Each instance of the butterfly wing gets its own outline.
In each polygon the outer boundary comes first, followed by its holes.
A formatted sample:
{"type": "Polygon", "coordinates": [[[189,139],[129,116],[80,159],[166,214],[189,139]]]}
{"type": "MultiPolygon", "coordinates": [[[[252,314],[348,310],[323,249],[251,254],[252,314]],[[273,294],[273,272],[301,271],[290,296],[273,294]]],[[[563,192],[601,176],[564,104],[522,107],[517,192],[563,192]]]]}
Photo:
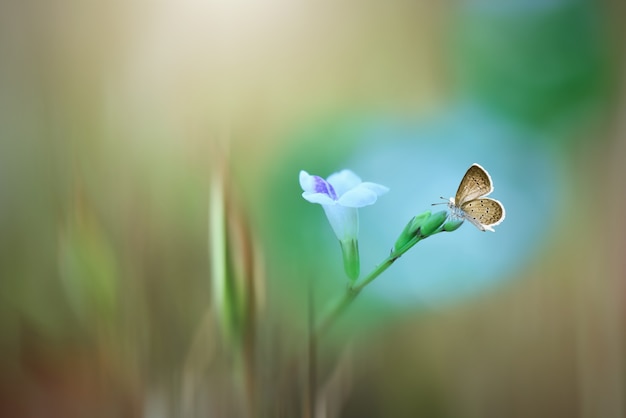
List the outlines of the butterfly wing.
{"type": "Polygon", "coordinates": [[[493,191],[492,181],[487,171],[477,164],[473,164],[466,172],[460,184],[455,197],[455,204],[460,207],[465,203],[483,196],[487,195],[493,191]]]}
{"type": "Polygon", "coordinates": [[[464,214],[463,217],[469,221],[482,231],[489,230],[494,231],[492,227],[501,223],[505,217],[505,210],[502,204],[497,200],[489,198],[480,198],[465,202],[460,207],[464,214]]]}

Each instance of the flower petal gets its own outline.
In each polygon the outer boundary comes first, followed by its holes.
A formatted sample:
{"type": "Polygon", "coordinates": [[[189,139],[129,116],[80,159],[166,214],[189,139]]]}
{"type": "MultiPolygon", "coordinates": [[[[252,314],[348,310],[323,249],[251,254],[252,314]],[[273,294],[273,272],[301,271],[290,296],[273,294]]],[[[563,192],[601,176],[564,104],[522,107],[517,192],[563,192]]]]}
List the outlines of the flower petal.
{"type": "Polygon", "coordinates": [[[301,170],[299,174],[299,182],[301,187],[303,191],[308,192],[314,192],[314,177],[310,175],[309,174],[309,173],[303,170],[301,170]]]}
{"type": "Polygon", "coordinates": [[[309,202],[314,203],[325,205],[334,205],[338,202],[334,200],[326,194],[322,193],[313,193],[304,191],[302,194],[302,197],[309,202]]]}
{"type": "Polygon", "coordinates": [[[364,182],[360,184],[360,187],[364,187],[370,190],[375,193],[376,193],[377,196],[381,196],[389,191],[389,188],[385,186],[375,183],[368,182],[364,182]]]}
{"type": "Polygon", "coordinates": [[[302,170],[300,173],[300,184],[302,188],[305,192],[312,193],[322,193],[328,196],[334,200],[338,197],[332,185],[322,178],[318,176],[312,175],[314,176],[309,175],[306,171],[302,170]]]}
{"type": "Polygon", "coordinates": [[[355,187],[361,183],[361,178],[351,171],[352,170],[345,169],[339,172],[334,173],[327,178],[328,183],[330,183],[334,189],[337,194],[337,196],[341,196],[349,190],[355,187]]]}
{"type": "Polygon", "coordinates": [[[329,222],[336,236],[340,241],[349,240],[356,240],[358,235],[359,224],[357,208],[345,207],[338,205],[331,205],[333,206],[324,205],[323,207],[329,222]]]}
{"type": "Polygon", "coordinates": [[[346,207],[357,208],[370,205],[376,202],[378,195],[366,187],[362,187],[362,185],[360,185],[348,191],[339,198],[338,204],[346,207]]]}

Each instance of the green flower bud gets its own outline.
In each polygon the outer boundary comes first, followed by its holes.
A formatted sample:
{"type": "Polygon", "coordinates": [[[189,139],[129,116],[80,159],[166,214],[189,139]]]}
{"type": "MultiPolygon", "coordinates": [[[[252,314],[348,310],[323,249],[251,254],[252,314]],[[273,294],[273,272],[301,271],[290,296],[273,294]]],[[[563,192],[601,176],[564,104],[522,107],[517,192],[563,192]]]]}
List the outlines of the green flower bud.
{"type": "Polygon", "coordinates": [[[443,228],[444,231],[449,232],[455,231],[457,229],[464,223],[464,219],[457,219],[455,220],[448,220],[448,221],[444,223],[443,228]]]}
{"type": "Polygon", "coordinates": [[[421,236],[425,238],[439,231],[436,231],[440,228],[447,218],[447,211],[440,211],[430,216],[426,221],[422,223],[420,231],[421,236]]]}
{"type": "Polygon", "coordinates": [[[424,222],[426,220],[431,216],[431,211],[427,211],[423,213],[414,217],[409,221],[396,241],[394,245],[394,253],[404,247],[407,243],[413,239],[424,222]]]}

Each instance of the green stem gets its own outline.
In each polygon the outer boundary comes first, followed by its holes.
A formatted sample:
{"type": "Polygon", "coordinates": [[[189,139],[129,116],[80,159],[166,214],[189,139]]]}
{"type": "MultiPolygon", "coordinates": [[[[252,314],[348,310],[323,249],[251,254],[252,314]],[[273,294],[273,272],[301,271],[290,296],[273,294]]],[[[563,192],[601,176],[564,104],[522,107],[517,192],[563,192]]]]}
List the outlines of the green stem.
{"type": "Polygon", "coordinates": [[[328,330],[364,288],[381,274],[395,262],[400,257],[420,240],[423,238],[419,233],[414,238],[409,241],[406,245],[397,251],[393,252],[371,272],[358,284],[351,284],[347,287],[346,292],[343,297],[324,319],[320,323],[315,333],[316,338],[326,333],[328,330]]]}
{"type": "MultiPolygon", "coordinates": [[[[314,341],[327,332],[341,314],[349,307],[352,302],[365,287],[374,280],[395,262],[399,258],[421,240],[444,231],[454,231],[464,222],[454,221],[451,223],[445,223],[448,216],[447,212],[442,211],[432,215],[427,210],[424,214],[414,217],[405,228],[394,246],[389,256],[384,260],[371,272],[359,282],[351,283],[347,287],[346,292],[334,307],[324,318],[319,324],[320,324],[312,333],[311,337],[314,341]],[[395,247],[402,244],[400,248],[395,247]]],[[[356,253],[358,257],[358,247],[355,247],[356,253]]],[[[346,258],[346,252],[344,251],[344,262],[346,258]]],[[[342,250],[344,250],[344,243],[342,241],[342,250]]],[[[356,279],[357,273],[353,279],[356,279]]],[[[345,247],[350,250],[349,246],[345,247]]]]}
{"type": "Polygon", "coordinates": [[[348,239],[350,240],[340,241],[343,258],[345,272],[348,277],[352,282],[356,281],[360,273],[360,265],[358,243],[357,239],[348,239]]]}

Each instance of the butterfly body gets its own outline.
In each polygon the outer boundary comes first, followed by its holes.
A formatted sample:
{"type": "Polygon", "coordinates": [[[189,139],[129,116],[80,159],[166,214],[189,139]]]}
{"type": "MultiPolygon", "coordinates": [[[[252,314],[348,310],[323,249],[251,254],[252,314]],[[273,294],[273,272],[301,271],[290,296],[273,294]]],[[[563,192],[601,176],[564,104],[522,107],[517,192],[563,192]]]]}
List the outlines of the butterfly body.
{"type": "Polygon", "coordinates": [[[493,184],[490,176],[484,168],[477,164],[473,164],[466,172],[461,182],[454,198],[450,198],[448,204],[453,218],[467,220],[474,225],[481,231],[494,231],[493,227],[501,223],[505,217],[505,210],[503,205],[498,201],[494,199],[486,197],[493,191],[493,184]]]}

